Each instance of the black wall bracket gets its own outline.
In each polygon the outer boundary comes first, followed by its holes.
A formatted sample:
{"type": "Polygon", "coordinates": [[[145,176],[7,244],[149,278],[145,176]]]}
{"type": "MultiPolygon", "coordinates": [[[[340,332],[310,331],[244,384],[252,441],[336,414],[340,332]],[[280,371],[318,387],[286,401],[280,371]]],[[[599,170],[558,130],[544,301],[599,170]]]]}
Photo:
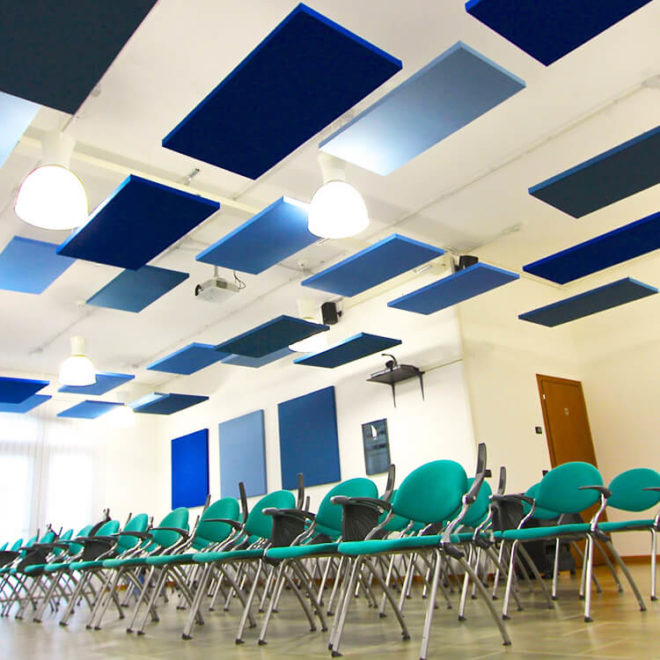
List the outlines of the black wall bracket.
{"type": "Polygon", "coordinates": [[[387,354],[382,354],[392,358],[386,362],[386,369],[374,373],[366,380],[369,382],[381,383],[390,385],[392,393],[394,407],[396,407],[396,392],[395,387],[396,383],[417,377],[419,381],[423,401],[424,399],[424,389],[423,378],[424,372],[414,365],[399,364],[394,356],[387,354]]]}

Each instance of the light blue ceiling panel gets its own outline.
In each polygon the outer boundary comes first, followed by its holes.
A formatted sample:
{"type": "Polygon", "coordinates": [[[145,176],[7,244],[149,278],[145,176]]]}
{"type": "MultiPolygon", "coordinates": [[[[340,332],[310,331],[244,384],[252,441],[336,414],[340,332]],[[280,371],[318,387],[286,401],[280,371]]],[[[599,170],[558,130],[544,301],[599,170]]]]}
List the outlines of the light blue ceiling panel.
{"type": "Polygon", "coordinates": [[[359,333],[323,350],[303,356],[294,360],[295,364],[299,364],[329,368],[334,368],[372,354],[386,350],[402,343],[401,340],[364,333],[359,333]]]}
{"type": "Polygon", "coordinates": [[[116,402],[110,402],[91,400],[86,400],[68,409],[58,413],[58,417],[68,418],[89,419],[95,419],[115,409],[124,405],[124,404],[116,402]]]}
{"type": "Polygon", "coordinates": [[[226,358],[229,354],[216,351],[214,345],[199,343],[191,343],[185,347],[161,359],[154,362],[145,368],[149,370],[158,371],[183,375],[189,375],[226,358]]]}
{"type": "Polygon", "coordinates": [[[0,403],[0,413],[15,413],[22,414],[30,411],[48,401],[52,398],[50,395],[37,395],[39,394],[29,397],[20,403],[16,403],[12,404],[8,403],[0,403]]]}
{"type": "Polygon", "coordinates": [[[0,403],[7,403],[12,404],[21,403],[49,384],[48,380],[37,380],[7,377],[0,377],[0,403]]]}
{"type": "Polygon", "coordinates": [[[133,379],[135,375],[107,372],[96,372],[96,381],[93,385],[79,386],[72,386],[68,385],[60,387],[58,391],[83,395],[102,395],[112,390],[133,379]]]}
{"type": "Polygon", "coordinates": [[[172,414],[192,406],[204,402],[210,398],[206,396],[171,393],[160,393],[156,392],[140,399],[130,404],[134,411],[140,413],[166,415],[172,414]]]}
{"type": "Polygon", "coordinates": [[[10,155],[39,110],[40,106],[37,104],[0,91],[0,168],[10,155]]]}
{"type": "Polygon", "coordinates": [[[223,364],[227,364],[254,368],[258,368],[293,354],[294,352],[287,346],[262,357],[252,357],[234,354],[223,359],[223,364]]]}

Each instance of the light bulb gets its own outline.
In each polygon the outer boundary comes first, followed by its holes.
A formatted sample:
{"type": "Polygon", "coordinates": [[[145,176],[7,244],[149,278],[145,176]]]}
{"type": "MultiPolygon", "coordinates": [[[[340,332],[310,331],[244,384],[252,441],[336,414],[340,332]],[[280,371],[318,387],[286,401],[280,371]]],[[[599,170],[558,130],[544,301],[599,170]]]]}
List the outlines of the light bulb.
{"type": "Polygon", "coordinates": [[[311,233],[320,237],[334,239],[352,236],[364,230],[369,224],[368,214],[365,202],[359,192],[352,186],[344,181],[334,180],[326,183],[318,189],[311,200],[308,217],[308,228],[311,233]]]}
{"type": "Polygon", "coordinates": [[[72,386],[83,386],[95,384],[96,380],[94,366],[89,358],[83,355],[72,355],[64,360],[60,366],[59,375],[60,384],[72,386]]]}

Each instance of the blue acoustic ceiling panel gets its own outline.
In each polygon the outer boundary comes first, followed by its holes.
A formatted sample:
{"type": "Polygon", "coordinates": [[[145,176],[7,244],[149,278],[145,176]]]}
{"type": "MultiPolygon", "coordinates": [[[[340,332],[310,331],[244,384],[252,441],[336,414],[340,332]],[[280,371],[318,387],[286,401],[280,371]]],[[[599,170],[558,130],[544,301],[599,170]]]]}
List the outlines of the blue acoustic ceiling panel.
{"type": "Polygon", "coordinates": [[[157,0],[113,0],[109,2],[96,2],[88,0],[68,0],[64,2],[3,2],[0,26],[0,42],[2,46],[2,62],[0,66],[0,89],[10,93],[71,114],[75,113],[153,6],[157,0]]]}
{"type": "Polygon", "coordinates": [[[301,285],[344,296],[353,296],[444,254],[444,250],[397,234],[394,234],[342,261],[302,281],[301,285]]]}
{"type": "Polygon", "coordinates": [[[2,167],[9,156],[12,152],[39,109],[39,105],[0,91],[0,125],[2,128],[0,131],[0,167],[2,167]]]}
{"type": "Polygon", "coordinates": [[[125,405],[117,402],[109,402],[93,400],[86,400],[68,409],[58,413],[58,417],[68,418],[89,419],[96,419],[116,408],[125,405]]]}
{"type": "Polygon", "coordinates": [[[392,301],[388,302],[388,307],[427,315],[454,305],[520,278],[518,274],[481,263],[476,264],[392,301]]]}
{"type": "Polygon", "coordinates": [[[310,486],[337,482],[341,479],[336,412],[335,395],[334,387],[329,387],[278,404],[282,488],[292,490],[297,488],[299,472],[303,474],[305,485],[310,486]]]}
{"type": "Polygon", "coordinates": [[[223,81],[164,138],[163,146],[250,178],[256,179],[400,70],[402,66],[400,61],[306,6],[299,4],[223,81]]]}
{"type": "Polygon", "coordinates": [[[615,307],[658,293],[658,289],[631,278],[626,278],[617,281],[549,305],[519,315],[519,319],[550,327],[559,325],[615,307]]]}
{"type": "Polygon", "coordinates": [[[324,350],[303,356],[294,360],[295,364],[299,364],[329,368],[334,368],[372,354],[385,350],[402,343],[401,340],[364,333],[359,333],[324,350]]]}
{"type": "Polygon", "coordinates": [[[660,126],[530,188],[529,194],[572,216],[578,218],[660,183],[660,126]]]}
{"type": "Polygon", "coordinates": [[[223,364],[227,364],[255,368],[261,367],[288,356],[294,353],[288,346],[265,356],[258,358],[233,354],[223,359],[223,364]]]}
{"type": "Polygon", "coordinates": [[[0,413],[17,413],[21,414],[26,413],[48,401],[52,398],[50,395],[34,395],[29,397],[20,403],[0,403],[0,413]]]}
{"type": "Polygon", "coordinates": [[[49,384],[48,380],[35,380],[0,376],[0,403],[5,403],[14,404],[21,403],[49,384]]]}
{"type": "Polygon", "coordinates": [[[57,253],[100,263],[135,270],[141,267],[219,209],[220,203],[132,175],[130,175],[91,215],[87,222],[64,241],[58,249],[57,253]]]}
{"type": "Polygon", "coordinates": [[[161,393],[155,392],[129,404],[138,413],[166,415],[172,414],[184,409],[203,402],[210,398],[205,396],[170,393],[161,393]]]}
{"type": "Polygon", "coordinates": [[[651,0],[530,0],[513,3],[509,0],[471,0],[465,4],[467,12],[533,57],[545,65],[549,65],[588,41],[649,2],[651,0]]]}
{"type": "Polygon", "coordinates": [[[222,497],[239,497],[238,482],[244,482],[247,497],[263,495],[267,492],[264,420],[264,410],[260,410],[223,422],[219,424],[220,481],[222,497]]]}
{"type": "Polygon", "coordinates": [[[195,258],[199,261],[252,274],[258,274],[289,256],[319,240],[319,238],[310,233],[307,228],[308,205],[286,197],[282,197],[239,227],[202,252],[195,258]]]}
{"type": "Polygon", "coordinates": [[[326,152],[381,175],[389,174],[524,88],[525,82],[459,41],[452,47],[321,143],[320,148],[326,152]]]}
{"type": "Polygon", "coordinates": [[[229,356],[216,350],[214,345],[198,343],[191,343],[185,347],[147,366],[146,369],[182,375],[189,375],[207,367],[229,356]]]}
{"type": "Polygon", "coordinates": [[[208,442],[208,428],[171,440],[171,480],[172,508],[203,506],[209,493],[209,465],[208,442]]]}
{"type": "Polygon", "coordinates": [[[660,211],[644,218],[532,263],[524,266],[523,270],[561,285],[660,248],[660,211]]]}
{"type": "Polygon", "coordinates": [[[94,384],[85,386],[61,386],[58,391],[62,392],[85,395],[102,395],[116,388],[133,379],[135,375],[107,372],[96,372],[96,381],[94,384]]]}
{"type": "Polygon", "coordinates": [[[328,326],[285,315],[282,315],[216,346],[216,350],[226,353],[257,358],[263,357],[285,348],[290,345],[320,332],[328,330],[328,326]]]}
{"type": "Polygon", "coordinates": [[[189,277],[188,273],[146,265],[136,270],[125,270],[86,301],[88,305],[97,306],[138,313],[159,298],[177,286],[189,277]]]}
{"type": "Polygon", "coordinates": [[[0,289],[35,294],[40,294],[67,269],[74,263],[75,259],[59,256],[56,244],[15,236],[10,241],[0,255],[0,289]]]}

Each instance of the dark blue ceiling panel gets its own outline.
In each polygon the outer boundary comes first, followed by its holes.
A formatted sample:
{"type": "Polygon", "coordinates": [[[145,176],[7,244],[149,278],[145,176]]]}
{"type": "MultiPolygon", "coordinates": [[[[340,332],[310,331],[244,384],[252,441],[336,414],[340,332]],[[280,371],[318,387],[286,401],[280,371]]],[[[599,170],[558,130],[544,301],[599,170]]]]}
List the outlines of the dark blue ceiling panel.
{"type": "Polygon", "coordinates": [[[35,380],[0,376],[0,403],[5,403],[14,404],[21,403],[49,384],[48,380],[35,380]]]}
{"type": "Polygon", "coordinates": [[[40,294],[56,279],[75,262],[75,259],[58,255],[56,244],[15,236],[11,240],[0,255],[0,289],[35,294],[40,294]]]}
{"type": "Polygon", "coordinates": [[[203,402],[210,398],[207,396],[202,396],[171,393],[159,393],[155,392],[130,404],[134,411],[140,413],[166,415],[172,414],[184,409],[203,402]]]}
{"type": "Polygon", "coordinates": [[[266,365],[278,360],[287,357],[295,352],[290,349],[287,346],[265,356],[257,358],[239,355],[231,355],[223,359],[223,364],[227,364],[254,368],[258,368],[266,365]]]}
{"type": "Polygon", "coordinates": [[[524,88],[525,82],[459,41],[452,47],[321,143],[320,148],[326,152],[381,175],[389,174],[453,133],[493,108],[524,88]]]}
{"type": "Polygon", "coordinates": [[[550,327],[559,325],[615,307],[658,293],[659,289],[630,278],[626,278],[546,306],[519,315],[519,319],[550,327]]]}
{"type": "Polygon", "coordinates": [[[17,413],[21,414],[26,413],[48,401],[52,398],[50,395],[34,395],[29,397],[20,403],[0,403],[0,413],[17,413]]]}
{"type": "Polygon", "coordinates": [[[214,345],[198,343],[192,343],[187,346],[147,366],[148,370],[158,371],[183,375],[189,375],[198,371],[229,356],[216,350],[214,345]]]}
{"type": "Polygon", "coordinates": [[[163,139],[163,146],[247,177],[256,179],[400,70],[401,62],[303,4],[299,4],[226,78],[163,139]]]}
{"type": "Polygon", "coordinates": [[[463,301],[520,278],[518,274],[491,266],[483,263],[477,263],[418,290],[389,302],[387,306],[403,310],[427,315],[459,303],[463,301]]]}
{"type": "Polygon", "coordinates": [[[135,176],[131,174],[91,215],[87,223],[72,234],[58,247],[58,253],[95,262],[135,270],[141,267],[218,210],[220,206],[217,202],[135,176]]]}
{"type": "Polygon", "coordinates": [[[372,354],[385,350],[402,343],[401,340],[364,333],[359,333],[322,351],[303,356],[294,360],[296,364],[329,368],[334,368],[372,354]]]}
{"type": "Polygon", "coordinates": [[[93,395],[97,396],[105,394],[110,391],[133,379],[135,375],[107,372],[96,372],[96,381],[93,385],[79,386],[63,386],[59,388],[58,392],[63,392],[84,395],[93,395]]]}
{"type": "Polygon", "coordinates": [[[39,110],[39,105],[0,91],[0,126],[2,126],[0,133],[0,167],[2,167],[7,159],[13,151],[19,141],[39,110]]]}
{"type": "Polygon", "coordinates": [[[523,2],[512,2],[508,0],[471,0],[465,4],[467,12],[542,63],[548,65],[585,43],[649,2],[651,0],[527,0],[523,2]]]}
{"type": "Polygon", "coordinates": [[[136,270],[125,270],[87,300],[87,304],[137,313],[141,311],[153,302],[177,286],[189,277],[188,273],[146,265],[136,270]]]}
{"type": "Polygon", "coordinates": [[[237,336],[216,346],[216,350],[230,354],[259,358],[263,357],[320,332],[328,330],[328,326],[285,315],[282,315],[274,319],[237,336]]]}
{"type": "Polygon", "coordinates": [[[301,285],[344,296],[353,296],[444,254],[444,250],[397,234],[394,234],[340,262],[302,281],[301,285]]]}
{"type": "Polygon", "coordinates": [[[0,66],[0,89],[12,94],[71,114],[75,113],[153,6],[157,0],[113,0],[109,2],[98,2],[87,0],[68,0],[64,2],[3,2],[0,26],[0,42],[2,46],[2,62],[0,66]]]}
{"type": "Polygon", "coordinates": [[[85,400],[68,409],[58,413],[57,417],[85,419],[95,419],[107,413],[116,408],[125,405],[117,402],[109,402],[93,400],[85,400]]]}
{"type": "Polygon", "coordinates": [[[282,197],[233,231],[202,252],[195,258],[199,261],[252,274],[258,274],[289,256],[319,240],[319,238],[310,233],[307,228],[308,205],[286,197],[282,197]]]}
{"type": "Polygon", "coordinates": [[[660,183],[660,125],[618,146],[530,188],[529,194],[576,218],[580,217],[660,183]]]}
{"type": "Polygon", "coordinates": [[[522,270],[557,283],[564,284],[660,248],[660,211],[639,220],[537,261],[524,266],[522,270]]]}

